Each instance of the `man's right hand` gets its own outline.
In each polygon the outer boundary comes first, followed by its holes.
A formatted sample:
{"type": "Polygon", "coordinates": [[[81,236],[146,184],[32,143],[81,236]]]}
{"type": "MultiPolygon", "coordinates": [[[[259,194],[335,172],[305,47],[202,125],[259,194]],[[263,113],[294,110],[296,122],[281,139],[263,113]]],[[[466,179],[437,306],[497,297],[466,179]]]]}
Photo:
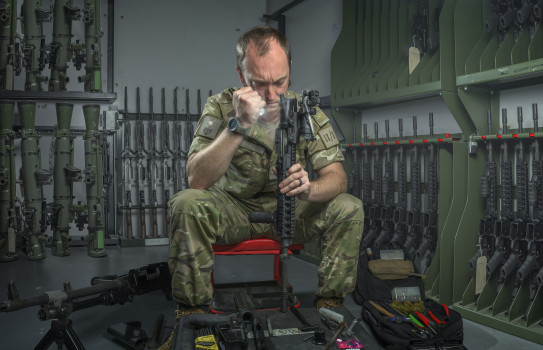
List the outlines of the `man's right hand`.
{"type": "Polygon", "coordinates": [[[258,118],[258,114],[260,109],[266,106],[266,103],[257,92],[250,87],[246,86],[241,88],[233,93],[233,106],[237,117],[240,121],[243,127],[247,128],[251,126],[256,122],[258,118]]]}

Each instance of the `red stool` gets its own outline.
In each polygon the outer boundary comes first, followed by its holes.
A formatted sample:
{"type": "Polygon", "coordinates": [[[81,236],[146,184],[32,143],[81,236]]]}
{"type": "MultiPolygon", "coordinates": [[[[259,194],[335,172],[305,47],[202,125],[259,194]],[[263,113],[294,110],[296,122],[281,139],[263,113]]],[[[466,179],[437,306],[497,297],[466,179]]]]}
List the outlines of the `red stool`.
{"type": "MultiPolygon", "coordinates": [[[[249,282],[241,283],[245,286],[243,290],[249,292],[249,290],[254,291],[253,287],[247,288],[248,285],[257,286],[261,288],[269,288],[279,295],[279,288],[281,284],[281,274],[282,262],[280,258],[281,250],[281,243],[268,238],[259,238],[255,239],[251,239],[232,245],[213,245],[214,255],[274,255],[273,263],[274,267],[273,276],[273,281],[249,282]]],[[[213,271],[210,279],[215,290],[214,300],[210,308],[210,313],[219,313],[235,311],[235,309],[228,309],[225,305],[232,301],[234,291],[240,284],[228,284],[214,286],[213,271]]],[[[265,299],[259,299],[258,294],[246,293],[247,308],[254,310],[258,310],[275,309],[277,306],[269,304],[269,301],[265,301],[266,297],[259,296],[265,299]]],[[[289,248],[289,254],[299,254],[300,250],[304,248],[304,244],[292,244],[289,248]]],[[[295,301],[295,308],[300,307],[300,301],[295,301]]],[[[276,304],[279,305],[279,299],[276,304]]]]}
{"type": "MultiPolygon", "coordinates": [[[[281,268],[282,264],[279,257],[281,250],[281,243],[272,239],[262,238],[255,239],[251,239],[232,245],[212,245],[213,250],[215,255],[274,255],[274,273],[273,271],[274,280],[280,281],[281,268]]],[[[297,255],[304,248],[304,244],[293,244],[289,246],[289,254],[293,254],[297,255]]]]}

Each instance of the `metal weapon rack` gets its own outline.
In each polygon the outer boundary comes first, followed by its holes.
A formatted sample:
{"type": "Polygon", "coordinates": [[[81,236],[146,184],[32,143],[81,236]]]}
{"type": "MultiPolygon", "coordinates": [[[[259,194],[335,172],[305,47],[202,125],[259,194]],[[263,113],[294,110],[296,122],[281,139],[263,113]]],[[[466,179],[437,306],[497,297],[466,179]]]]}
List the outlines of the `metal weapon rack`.
{"type": "MultiPolygon", "coordinates": [[[[540,1],[486,0],[421,0],[408,2],[399,0],[343,0],[343,28],[332,50],[331,106],[334,116],[342,126],[362,130],[363,114],[369,109],[416,101],[422,106],[427,98],[437,98],[445,104],[461,131],[454,143],[445,137],[435,142],[434,153],[438,162],[437,248],[425,279],[426,296],[451,305],[466,318],[543,345],[543,286],[541,228],[540,143],[543,136],[538,127],[537,108],[532,108],[532,118],[523,118],[522,114],[529,115],[527,103],[541,104],[540,98],[510,107],[500,93],[533,85],[539,92],[543,75],[543,14],[540,1]]],[[[428,210],[428,198],[434,193],[423,176],[419,191],[418,166],[428,168],[431,151],[420,137],[413,136],[411,148],[402,139],[397,146],[376,137],[370,144],[353,139],[352,147],[361,148],[364,155],[362,183],[364,204],[369,210],[366,239],[390,232],[390,183],[380,164],[387,163],[387,147],[399,147],[409,157],[407,190],[409,209],[407,213],[408,232],[418,230],[418,237],[423,237],[426,215],[421,216],[419,228],[414,224],[419,213],[428,210]],[[364,177],[373,179],[365,186],[364,177]]],[[[396,180],[394,194],[402,198],[404,181],[396,180]]],[[[403,200],[395,200],[396,211],[401,212],[403,200]]],[[[435,137],[426,140],[429,146],[435,137]]]]}
{"type": "MultiPolygon", "coordinates": [[[[160,108],[158,112],[155,111],[153,88],[149,88],[146,103],[148,107],[146,111],[142,111],[140,87],[136,88],[134,110],[129,110],[128,88],[125,87],[124,109],[116,113],[117,133],[116,165],[117,181],[116,193],[120,203],[117,207],[117,230],[120,234],[120,246],[135,246],[168,244],[169,240],[170,219],[168,213],[168,201],[171,196],[181,190],[188,188],[188,179],[185,171],[187,156],[193,137],[195,125],[201,115],[202,107],[200,88],[196,92],[196,114],[191,113],[190,100],[190,90],[175,88],[167,94],[165,87],[160,90],[160,108]],[[180,96],[184,97],[185,103],[184,108],[180,109],[178,100],[180,96]],[[172,109],[167,113],[166,101],[170,97],[172,109]]],[[[211,97],[211,89],[207,94],[211,97]]]]}

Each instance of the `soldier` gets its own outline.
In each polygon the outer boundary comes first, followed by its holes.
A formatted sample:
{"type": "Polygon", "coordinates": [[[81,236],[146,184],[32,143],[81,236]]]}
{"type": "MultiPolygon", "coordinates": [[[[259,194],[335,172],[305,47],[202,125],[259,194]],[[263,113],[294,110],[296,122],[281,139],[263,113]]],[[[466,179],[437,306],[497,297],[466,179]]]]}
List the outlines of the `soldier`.
{"type": "Polygon", "coordinates": [[[276,188],[288,196],[296,196],[296,233],[292,243],[299,243],[318,239],[322,240],[322,257],[318,270],[317,307],[332,307],[341,305],[344,297],[354,289],[364,215],[360,200],[346,193],[347,181],[342,164],[344,158],[338,147],[338,140],[325,114],[318,109],[312,120],[316,140],[310,141],[300,138],[297,148],[297,163],[288,170],[286,179],[278,185],[275,170],[277,156],[274,151],[275,130],[280,120],[280,95],[290,98],[299,97],[289,90],[291,61],[289,45],[285,37],[273,28],[261,26],[251,29],[240,37],[237,43],[237,70],[243,87],[227,89],[208,99],[198,124],[188,157],[187,170],[190,189],[176,193],[168,202],[172,222],[169,264],[172,275],[173,298],[178,304],[177,317],[196,312],[205,312],[212,299],[211,273],[214,263],[212,244],[234,244],[251,238],[266,237],[280,240],[271,224],[255,224],[248,221],[249,213],[255,211],[274,212],[276,205],[276,188]],[[305,168],[308,162],[319,177],[311,182],[305,168]],[[263,107],[266,113],[258,115],[263,107]]]}

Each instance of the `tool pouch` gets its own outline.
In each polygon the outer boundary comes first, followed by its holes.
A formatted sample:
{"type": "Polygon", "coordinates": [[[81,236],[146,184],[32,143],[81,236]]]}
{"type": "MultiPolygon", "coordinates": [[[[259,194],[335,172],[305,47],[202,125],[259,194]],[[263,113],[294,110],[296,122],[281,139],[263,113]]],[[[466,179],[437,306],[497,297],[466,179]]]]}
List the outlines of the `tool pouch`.
{"type": "Polygon", "coordinates": [[[368,268],[371,274],[375,277],[381,280],[394,280],[401,279],[416,275],[412,262],[408,260],[384,260],[378,259],[368,261],[368,268]]]}
{"type": "MultiPolygon", "coordinates": [[[[367,301],[363,303],[362,317],[372,330],[376,338],[388,349],[402,350],[443,349],[466,349],[463,345],[463,326],[461,314],[449,308],[447,317],[446,309],[442,305],[428,299],[424,301],[425,310],[424,314],[427,316],[429,311],[439,320],[444,323],[432,326],[436,332],[435,334],[429,331],[428,327],[421,327],[417,326],[410,321],[402,322],[393,322],[390,317],[385,316],[379,312],[376,308],[367,301]]],[[[377,303],[385,307],[391,302],[389,301],[382,301],[377,303]]]]}
{"type": "MultiPolygon", "coordinates": [[[[391,292],[395,287],[418,288],[421,296],[424,296],[424,286],[422,276],[415,274],[412,262],[404,259],[400,260],[392,260],[370,259],[365,252],[361,252],[358,265],[356,286],[353,295],[354,299],[358,304],[362,305],[365,300],[387,300],[391,298],[391,292]]],[[[400,246],[396,245],[389,248],[400,249],[404,249],[400,246]]]]}
{"type": "MultiPolygon", "coordinates": [[[[412,262],[406,259],[388,260],[374,259],[365,252],[360,252],[356,286],[353,296],[356,302],[363,306],[362,311],[362,318],[372,330],[375,336],[387,349],[402,350],[443,349],[466,349],[463,345],[463,327],[462,318],[459,313],[429,299],[424,299],[425,293],[422,275],[416,274],[412,262]],[[392,307],[392,300],[404,300],[405,304],[419,300],[419,302],[415,303],[423,317],[431,320],[430,327],[426,326],[413,311],[412,315],[421,326],[417,325],[406,313],[402,314],[392,307]],[[370,300],[381,307],[381,311],[371,304],[370,300]],[[431,318],[429,312],[435,317],[437,321],[431,318]],[[383,314],[383,309],[387,314],[383,314]]],[[[384,248],[399,250],[404,248],[395,243],[384,248]]],[[[404,251],[404,256],[408,255],[404,251]]]]}

